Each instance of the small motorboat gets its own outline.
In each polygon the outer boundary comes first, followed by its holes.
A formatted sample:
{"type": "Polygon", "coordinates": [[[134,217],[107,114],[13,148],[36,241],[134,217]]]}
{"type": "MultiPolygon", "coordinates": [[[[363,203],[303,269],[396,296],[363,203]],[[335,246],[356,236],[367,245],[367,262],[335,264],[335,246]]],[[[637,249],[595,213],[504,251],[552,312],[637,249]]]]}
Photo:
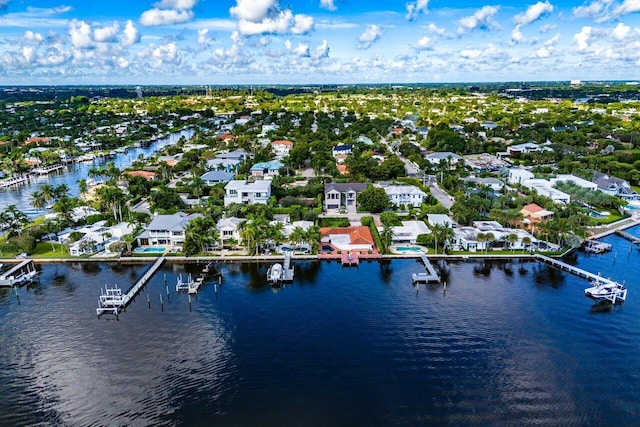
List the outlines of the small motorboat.
{"type": "Polygon", "coordinates": [[[282,265],[279,263],[275,263],[277,264],[274,264],[268,269],[267,274],[267,280],[271,283],[278,283],[282,282],[284,270],[282,265]]]}

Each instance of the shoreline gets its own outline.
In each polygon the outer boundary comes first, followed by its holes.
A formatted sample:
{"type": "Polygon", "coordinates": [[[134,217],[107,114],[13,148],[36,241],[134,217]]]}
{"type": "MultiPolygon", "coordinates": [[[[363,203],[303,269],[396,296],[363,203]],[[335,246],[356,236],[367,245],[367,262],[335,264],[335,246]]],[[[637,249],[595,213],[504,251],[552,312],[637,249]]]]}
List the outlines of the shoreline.
{"type": "MultiPolygon", "coordinates": [[[[0,258],[0,263],[19,263],[27,259],[31,260],[37,264],[93,263],[111,263],[144,264],[155,262],[159,257],[101,257],[77,259],[71,258],[32,258],[28,257],[23,259],[8,258],[6,259],[0,258]]],[[[216,256],[196,257],[174,256],[165,257],[165,262],[169,263],[192,264],[198,264],[211,262],[222,263],[276,262],[284,260],[284,255],[254,256],[240,255],[235,256],[216,256]]],[[[535,260],[535,254],[526,253],[514,254],[494,254],[460,255],[456,254],[452,255],[441,254],[431,255],[424,255],[431,260],[442,260],[463,261],[479,259],[494,260],[523,259],[535,260]]],[[[412,255],[388,254],[372,258],[361,257],[360,262],[369,262],[381,260],[406,259],[420,259],[422,255],[412,255]]],[[[315,255],[294,255],[291,260],[340,262],[340,258],[326,258],[315,255]]]]}

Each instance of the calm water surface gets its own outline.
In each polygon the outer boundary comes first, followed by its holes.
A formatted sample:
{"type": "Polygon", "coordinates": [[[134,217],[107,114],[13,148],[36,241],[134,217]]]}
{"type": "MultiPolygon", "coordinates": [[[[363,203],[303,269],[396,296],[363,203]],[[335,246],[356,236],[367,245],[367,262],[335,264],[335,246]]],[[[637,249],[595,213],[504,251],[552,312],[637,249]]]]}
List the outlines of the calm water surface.
{"type": "Polygon", "coordinates": [[[182,135],[187,139],[192,139],[193,129],[186,129],[179,132],[170,134],[166,137],[156,140],[147,147],[129,149],[126,153],[115,155],[113,159],[97,158],[91,162],[72,163],[59,172],[44,176],[35,176],[27,183],[20,186],[0,189],[0,211],[12,204],[32,218],[43,214],[42,210],[38,211],[31,206],[32,193],[40,189],[43,184],[48,184],[54,186],[65,184],[70,188],[69,195],[76,198],[79,193],[77,182],[81,179],[89,179],[88,171],[95,167],[103,167],[108,162],[114,162],[115,166],[121,169],[128,167],[141,155],[148,157],[157,149],[168,145],[175,144],[182,135]]]}
{"type": "Polygon", "coordinates": [[[166,264],[119,320],[94,315],[100,285],[117,283],[127,288],[147,267],[109,264],[44,265],[39,285],[19,291],[20,299],[7,290],[0,290],[0,367],[1,425],[326,425],[447,424],[518,425],[527,424],[632,425],[640,420],[640,290],[637,276],[639,255],[625,240],[610,236],[615,252],[598,256],[579,255],[569,261],[629,284],[629,301],[608,312],[582,295],[587,282],[535,262],[455,262],[439,264],[448,284],[445,294],[439,285],[411,287],[411,273],[424,271],[416,260],[363,263],[359,268],[343,269],[338,263],[296,262],[296,283],[275,293],[264,282],[267,264],[217,265],[225,277],[216,297],[214,283],[208,283],[189,307],[187,296],[174,294],[177,274],[198,271],[197,266],[166,264]],[[167,302],[164,278],[171,292],[167,302]]]}

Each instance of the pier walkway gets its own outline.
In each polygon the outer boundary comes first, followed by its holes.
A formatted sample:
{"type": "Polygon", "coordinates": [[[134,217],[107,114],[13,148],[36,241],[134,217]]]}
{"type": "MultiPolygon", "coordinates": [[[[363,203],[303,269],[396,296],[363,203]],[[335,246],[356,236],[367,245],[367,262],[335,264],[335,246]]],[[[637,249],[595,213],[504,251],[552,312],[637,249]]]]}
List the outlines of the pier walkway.
{"type": "Polygon", "coordinates": [[[119,312],[125,309],[133,301],[135,297],[144,287],[162,265],[165,261],[165,257],[159,257],[141,278],[123,295],[121,293],[119,288],[106,288],[106,293],[100,297],[100,302],[97,311],[98,316],[106,312],[111,313],[117,316],[119,312]]]}
{"type": "Polygon", "coordinates": [[[566,271],[579,277],[591,281],[596,281],[602,284],[618,285],[618,283],[609,279],[606,279],[598,275],[579,268],[563,262],[556,259],[545,256],[544,255],[536,254],[534,258],[538,260],[553,267],[557,268],[563,271],[566,271]]]}
{"type": "Polygon", "coordinates": [[[54,164],[56,165],[45,166],[39,167],[33,170],[32,173],[38,175],[46,175],[51,173],[65,168],[65,164],[54,164]]]}
{"type": "Polygon", "coordinates": [[[622,230],[616,230],[615,233],[617,235],[633,243],[633,244],[640,245],[640,238],[639,238],[628,233],[622,230]]]}
{"type": "Polygon", "coordinates": [[[343,266],[349,266],[353,265],[358,266],[359,264],[359,255],[356,253],[342,253],[341,256],[341,261],[343,266]]]}
{"type": "Polygon", "coordinates": [[[441,279],[433,266],[425,255],[420,256],[426,270],[426,273],[416,273],[412,275],[412,282],[415,283],[419,282],[432,283],[440,283],[441,279]]]}

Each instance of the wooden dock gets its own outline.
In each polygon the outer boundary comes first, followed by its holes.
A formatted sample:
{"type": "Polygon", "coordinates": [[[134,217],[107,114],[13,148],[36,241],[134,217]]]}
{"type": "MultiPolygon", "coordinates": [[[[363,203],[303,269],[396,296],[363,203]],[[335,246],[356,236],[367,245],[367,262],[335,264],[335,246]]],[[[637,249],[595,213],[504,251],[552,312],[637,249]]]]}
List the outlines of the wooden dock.
{"type": "Polygon", "coordinates": [[[358,266],[359,264],[359,259],[358,254],[345,253],[341,253],[341,261],[343,266],[358,266]]]}
{"type": "Polygon", "coordinates": [[[536,254],[535,257],[536,259],[560,270],[568,272],[576,276],[589,281],[596,281],[600,283],[607,284],[618,284],[618,283],[609,279],[606,279],[597,274],[595,274],[579,268],[563,262],[540,254],[536,254]]]}
{"type": "Polygon", "coordinates": [[[412,276],[412,283],[440,283],[441,279],[437,272],[433,266],[425,255],[421,255],[421,261],[422,261],[427,272],[423,273],[414,273],[412,276]]]}
{"type": "Polygon", "coordinates": [[[294,278],[294,269],[291,265],[292,253],[288,252],[284,254],[283,269],[283,276],[282,281],[285,282],[293,282],[294,278]]]}
{"type": "Polygon", "coordinates": [[[98,317],[105,312],[106,312],[118,315],[119,312],[125,309],[133,301],[135,297],[144,287],[162,265],[165,261],[165,257],[159,257],[145,273],[125,294],[120,296],[119,289],[115,288],[110,289],[106,292],[115,295],[117,294],[117,297],[112,297],[107,299],[110,304],[104,305],[100,305],[97,310],[98,317]]]}
{"type": "Polygon", "coordinates": [[[628,233],[622,230],[616,230],[615,233],[617,235],[633,243],[633,244],[640,245],[640,238],[639,238],[628,233]]]}

